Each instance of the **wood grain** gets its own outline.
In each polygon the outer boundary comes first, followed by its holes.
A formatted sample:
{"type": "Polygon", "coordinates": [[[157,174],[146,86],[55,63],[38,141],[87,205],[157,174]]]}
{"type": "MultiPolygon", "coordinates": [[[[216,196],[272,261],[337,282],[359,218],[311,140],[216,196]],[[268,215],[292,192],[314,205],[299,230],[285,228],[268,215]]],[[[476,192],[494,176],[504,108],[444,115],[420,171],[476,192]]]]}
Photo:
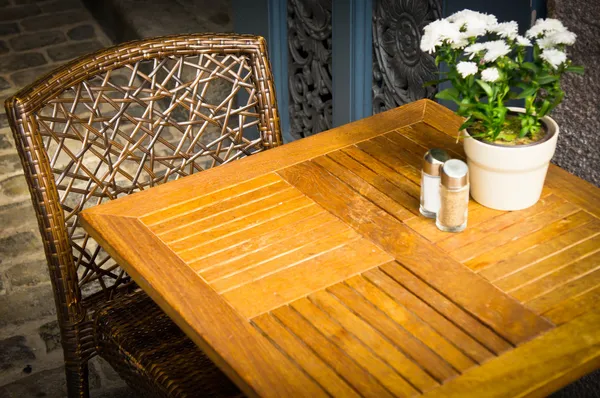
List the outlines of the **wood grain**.
{"type": "Polygon", "coordinates": [[[290,364],[288,359],[277,350],[207,285],[198,280],[192,270],[150,232],[146,226],[136,219],[112,216],[100,216],[86,213],[81,221],[100,244],[134,277],[136,281],[211,359],[248,395],[255,396],[281,395],[324,396],[324,391],[298,368],[290,364]],[[252,376],[258,369],[269,373],[269,378],[257,378],[252,376]]]}
{"type": "Polygon", "coordinates": [[[479,367],[474,369],[423,396],[428,398],[441,397],[544,397],[553,391],[600,367],[600,312],[590,312],[539,337],[479,367]]]}
{"type": "Polygon", "coordinates": [[[443,233],[418,213],[421,156],[432,146],[446,148],[454,157],[464,158],[463,146],[454,139],[461,120],[450,111],[430,101],[424,100],[272,150],[84,211],[82,224],[135,280],[248,396],[415,396],[543,396],[597,367],[600,350],[598,340],[600,285],[600,190],[551,165],[540,202],[528,209],[506,213],[469,202],[469,227],[461,234],[443,233]]]}
{"type": "Polygon", "coordinates": [[[278,171],[278,174],[330,212],[353,227],[366,238],[372,241],[392,255],[406,267],[444,294],[477,316],[505,338],[516,345],[551,327],[549,323],[521,306],[472,272],[363,197],[322,168],[310,161],[278,171]],[[468,291],[462,288],[469,285],[468,291]]]}

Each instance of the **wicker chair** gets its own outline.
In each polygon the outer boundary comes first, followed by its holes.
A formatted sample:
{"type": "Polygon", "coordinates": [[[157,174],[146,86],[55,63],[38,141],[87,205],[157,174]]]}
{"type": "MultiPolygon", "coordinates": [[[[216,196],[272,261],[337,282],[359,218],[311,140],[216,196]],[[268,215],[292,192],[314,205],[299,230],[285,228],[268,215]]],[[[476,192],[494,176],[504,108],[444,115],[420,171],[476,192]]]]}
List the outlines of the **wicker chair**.
{"type": "Polygon", "coordinates": [[[78,214],[83,209],[258,152],[282,144],[273,83],[263,37],[242,35],[184,35],[133,42],[106,49],[70,62],[20,91],[5,104],[35,208],[44,245],[53,287],[64,352],[69,397],[88,397],[88,359],[98,354],[107,360],[131,386],[146,396],[235,396],[241,393],[216,367],[133,282],[130,278],[79,225],[78,214]]]}

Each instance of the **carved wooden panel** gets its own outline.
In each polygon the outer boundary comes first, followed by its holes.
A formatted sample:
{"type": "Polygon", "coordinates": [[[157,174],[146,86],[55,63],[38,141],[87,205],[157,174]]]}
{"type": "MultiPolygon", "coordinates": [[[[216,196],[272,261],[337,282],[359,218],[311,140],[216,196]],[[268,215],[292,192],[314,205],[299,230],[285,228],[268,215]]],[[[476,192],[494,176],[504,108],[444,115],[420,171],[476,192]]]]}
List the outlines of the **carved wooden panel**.
{"type": "Polygon", "coordinates": [[[437,70],[432,56],[421,51],[419,47],[423,27],[432,21],[441,17],[441,6],[439,0],[375,0],[373,8],[373,113],[378,113],[385,110],[423,98],[432,98],[435,92],[435,87],[422,87],[425,82],[435,79],[437,70]]]}
{"type": "Polygon", "coordinates": [[[288,71],[290,103],[289,108],[291,136],[296,139],[305,137],[332,128],[332,0],[288,0],[288,71]]]}

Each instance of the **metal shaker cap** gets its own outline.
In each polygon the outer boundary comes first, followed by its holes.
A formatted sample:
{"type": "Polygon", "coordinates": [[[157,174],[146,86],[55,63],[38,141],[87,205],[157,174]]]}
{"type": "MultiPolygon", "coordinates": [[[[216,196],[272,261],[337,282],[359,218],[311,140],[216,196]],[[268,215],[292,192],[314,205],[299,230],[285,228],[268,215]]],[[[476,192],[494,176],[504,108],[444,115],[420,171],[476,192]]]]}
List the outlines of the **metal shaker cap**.
{"type": "Polygon", "coordinates": [[[461,188],[465,186],[469,183],[469,179],[468,168],[467,164],[460,160],[456,159],[452,159],[445,162],[442,168],[441,175],[441,184],[447,188],[452,189],[457,189],[461,188]]]}
{"type": "Polygon", "coordinates": [[[441,170],[444,163],[450,159],[450,157],[447,152],[442,149],[436,148],[432,148],[426,152],[423,159],[423,163],[422,168],[425,173],[434,176],[440,176],[441,170]]]}

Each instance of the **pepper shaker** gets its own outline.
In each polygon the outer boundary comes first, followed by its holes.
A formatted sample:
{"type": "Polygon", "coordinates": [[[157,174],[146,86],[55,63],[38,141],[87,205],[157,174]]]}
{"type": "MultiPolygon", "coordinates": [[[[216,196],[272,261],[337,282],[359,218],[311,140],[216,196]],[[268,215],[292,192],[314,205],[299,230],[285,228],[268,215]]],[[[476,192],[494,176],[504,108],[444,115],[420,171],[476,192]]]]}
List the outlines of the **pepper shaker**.
{"type": "Polygon", "coordinates": [[[440,188],[441,169],[444,163],[450,158],[447,152],[438,148],[433,148],[425,153],[422,165],[420,209],[420,213],[426,217],[431,218],[435,218],[440,206],[440,196],[439,192],[440,188]]]}
{"type": "Polygon", "coordinates": [[[456,159],[451,159],[444,163],[441,173],[440,198],[440,207],[436,219],[436,226],[441,230],[447,232],[459,232],[465,230],[467,223],[469,195],[469,184],[468,167],[463,161],[456,159]]]}

